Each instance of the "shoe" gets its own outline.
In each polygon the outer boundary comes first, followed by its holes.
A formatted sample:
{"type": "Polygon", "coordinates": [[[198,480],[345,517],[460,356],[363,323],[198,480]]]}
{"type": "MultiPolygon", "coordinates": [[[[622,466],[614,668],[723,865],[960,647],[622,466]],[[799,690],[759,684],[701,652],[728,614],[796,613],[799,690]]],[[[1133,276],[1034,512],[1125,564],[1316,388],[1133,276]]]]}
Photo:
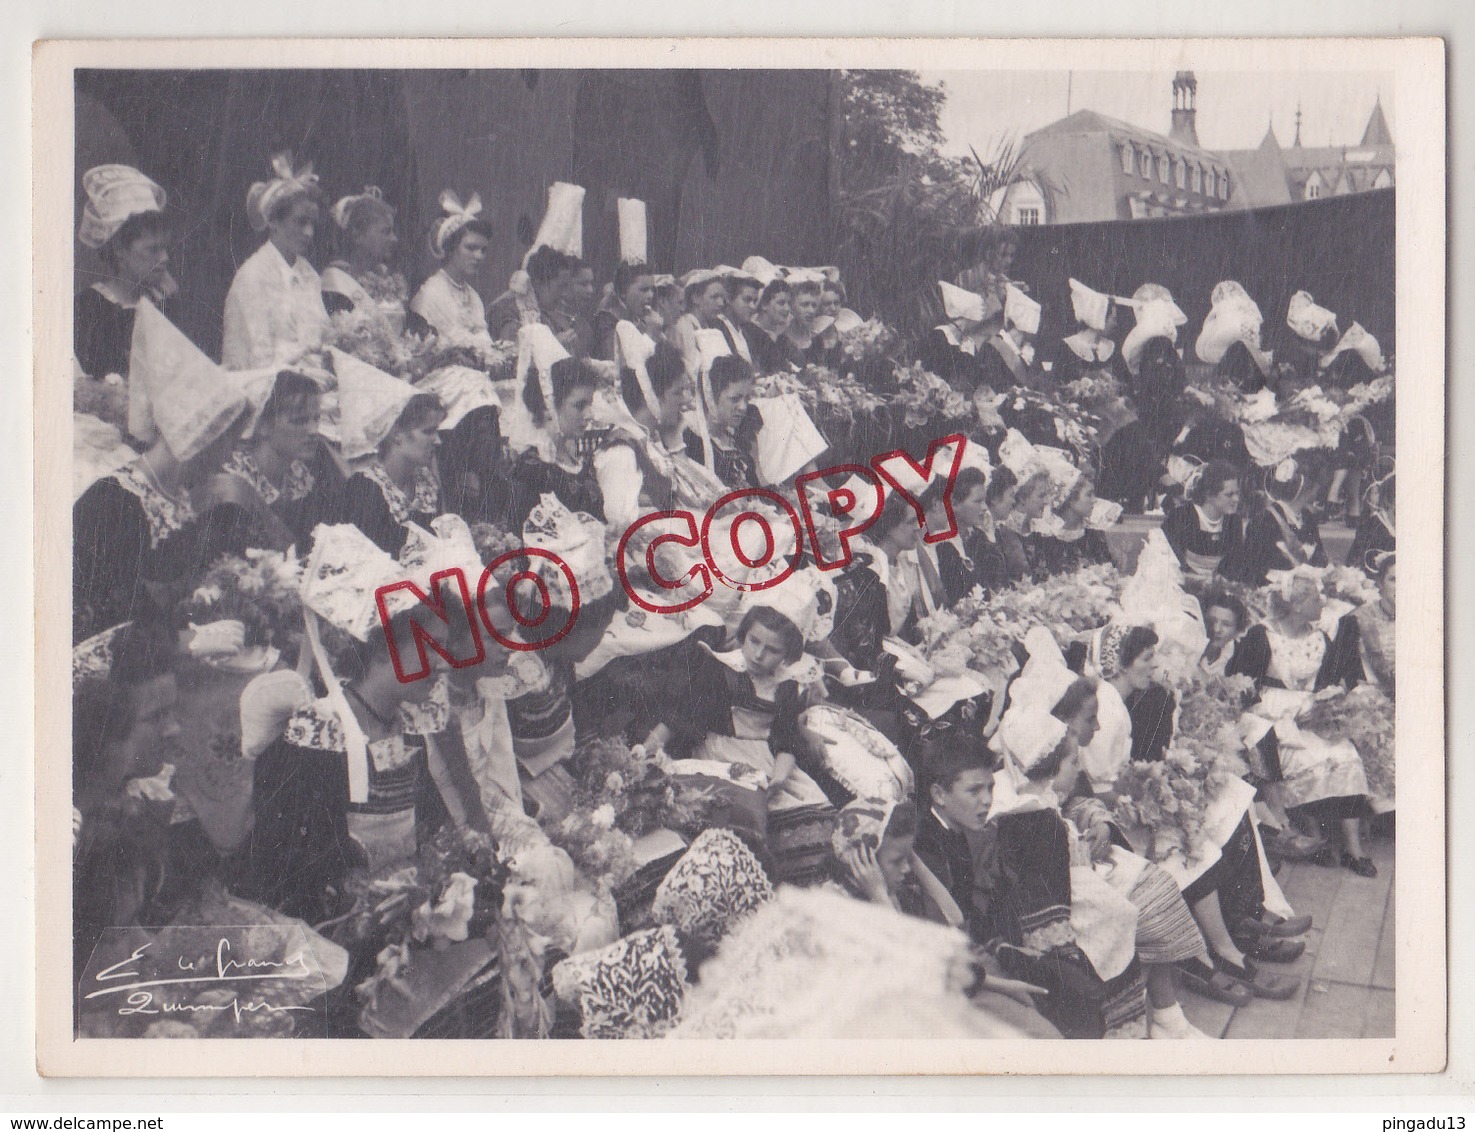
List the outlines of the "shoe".
{"type": "Polygon", "coordinates": [[[1214,1040],[1211,1036],[1199,1030],[1190,1023],[1184,1014],[1179,1003],[1165,1010],[1149,1009],[1149,1039],[1214,1040]]]}
{"type": "Polygon", "coordinates": [[[1366,878],[1372,878],[1377,876],[1377,867],[1370,858],[1365,856],[1356,857],[1344,850],[1341,855],[1341,865],[1359,876],[1366,878]]]}
{"type": "Polygon", "coordinates": [[[1241,983],[1255,997],[1278,1001],[1286,1000],[1294,996],[1300,988],[1300,980],[1271,975],[1258,969],[1253,959],[1246,957],[1242,966],[1233,963],[1218,954],[1213,954],[1213,961],[1216,969],[1241,983]]]}
{"type": "Polygon", "coordinates": [[[1262,826],[1261,835],[1267,855],[1294,862],[1313,860],[1317,854],[1325,848],[1325,840],[1287,831],[1277,831],[1262,826]]]}
{"type": "Polygon", "coordinates": [[[1256,960],[1274,963],[1291,963],[1305,953],[1305,941],[1294,939],[1274,938],[1267,935],[1243,942],[1235,941],[1243,952],[1256,960]]]}
{"type": "Polygon", "coordinates": [[[1259,918],[1246,918],[1239,923],[1239,932],[1248,936],[1259,935],[1280,938],[1290,938],[1305,934],[1313,926],[1313,917],[1308,914],[1298,915],[1287,918],[1265,913],[1259,918]]]}
{"type": "Polygon", "coordinates": [[[1218,1002],[1235,1006],[1245,1006],[1255,997],[1249,987],[1221,971],[1215,970],[1201,961],[1189,960],[1178,965],[1180,980],[1183,986],[1200,996],[1218,1002]]]}
{"type": "Polygon", "coordinates": [[[1337,851],[1328,845],[1321,849],[1309,859],[1309,863],[1322,867],[1332,868],[1338,866],[1339,860],[1337,851]]]}

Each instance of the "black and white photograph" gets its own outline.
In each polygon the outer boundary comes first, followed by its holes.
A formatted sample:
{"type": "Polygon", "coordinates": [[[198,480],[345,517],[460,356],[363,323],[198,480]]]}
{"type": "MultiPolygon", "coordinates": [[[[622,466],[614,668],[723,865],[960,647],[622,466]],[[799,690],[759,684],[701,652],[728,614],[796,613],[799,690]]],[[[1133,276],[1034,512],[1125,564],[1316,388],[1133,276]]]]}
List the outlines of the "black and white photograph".
{"type": "Polygon", "coordinates": [[[1314,1040],[1380,1049],[1444,1040],[1443,865],[1406,848],[1443,842],[1440,691],[1416,685],[1424,759],[1396,709],[1399,661],[1439,664],[1442,532],[1406,530],[1404,598],[1423,612],[1419,637],[1398,633],[1398,465],[1421,519],[1442,503],[1442,371],[1417,362],[1443,334],[1442,310],[1411,319],[1398,290],[1411,255],[1405,196],[1429,192],[1405,140],[1443,110],[1441,88],[1409,83],[1410,57],[1323,43],[1313,69],[1219,45],[1111,56],[1037,48],[1030,67],[996,54],[844,52],[778,67],[760,55],[624,62],[616,45],[557,67],[504,54],[302,66],[263,47],[166,62],[70,54],[56,70],[70,103],[38,245],[54,264],[36,313],[38,478],[71,527],[38,613],[39,683],[54,674],[36,834],[54,869],[42,903],[57,988],[38,1007],[58,1065],[140,1039],[221,1039],[241,1066],[281,1043],[392,1040],[554,1039],[620,1043],[667,1067],[704,1043],[945,1040],[969,1051],[1009,1042],[1011,1072],[1117,1064],[1137,1073],[1242,1064],[1295,1069],[1259,1043],[1314,1040]],[[47,665],[70,629],[71,686],[47,665]]]}

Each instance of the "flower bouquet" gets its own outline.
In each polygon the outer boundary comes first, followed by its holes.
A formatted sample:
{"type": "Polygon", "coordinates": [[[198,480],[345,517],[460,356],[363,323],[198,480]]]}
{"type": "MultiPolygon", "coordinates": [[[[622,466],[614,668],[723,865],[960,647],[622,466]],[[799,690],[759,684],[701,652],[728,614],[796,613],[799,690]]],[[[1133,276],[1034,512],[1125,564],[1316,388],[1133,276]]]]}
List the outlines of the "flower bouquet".
{"type": "Polygon", "coordinates": [[[246,630],[245,644],[249,647],[279,644],[296,630],[301,620],[301,563],[290,554],[251,547],[243,556],[223,556],[208,570],[193,593],[182,605],[182,611],[191,622],[202,624],[225,620],[239,620],[246,630]]]}
{"type": "Polygon", "coordinates": [[[120,433],[126,435],[127,429],[129,394],[127,382],[118,374],[109,374],[104,378],[96,379],[78,371],[74,381],[74,413],[89,414],[116,427],[120,433]]]}
{"type": "Polygon", "coordinates": [[[905,427],[916,429],[940,419],[945,428],[959,427],[975,415],[972,401],[947,383],[944,379],[915,363],[897,368],[894,375],[899,390],[893,402],[903,410],[905,427]]]}
{"type": "Polygon", "coordinates": [[[844,357],[855,362],[864,362],[887,357],[897,338],[896,332],[875,317],[839,334],[844,357]]]}
{"type": "Polygon", "coordinates": [[[985,606],[988,616],[1013,639],[1022,640],[1030,628],[1039,625],[1049,629],[1063,647],[1074,637],[1104,626],[1117,611],[1124,580],[1112,564],[1099,564],[1052,576],[1041,582],[1027,582],[999,592],[989,598],[985,606]]]}
{"type": "Polygon", "coordinates": [[[815,415],[837,420],[845,426],[852,425],[858,417],[870,416],[886,405],[886,400],[868,389],[852,374],[840,374],[825,366],[810,363],[797,373],[777,373],[761,377],[754,394],[762,399],[792,393],[797,394],[806,410],[815,415]]]}
{"type": "Polygon", "coordinates": [[[1361,756],[1370,789],[1380,797],[1393,798],[1395,793],[1395,715],[1393,701],[1376,685],[1364,682],[1349,690],[1338,687],[1326,690],[1313,698],[1297,718],[1297,725],[1333,742],[1343,739],[1351,741],[1361,756]]]}

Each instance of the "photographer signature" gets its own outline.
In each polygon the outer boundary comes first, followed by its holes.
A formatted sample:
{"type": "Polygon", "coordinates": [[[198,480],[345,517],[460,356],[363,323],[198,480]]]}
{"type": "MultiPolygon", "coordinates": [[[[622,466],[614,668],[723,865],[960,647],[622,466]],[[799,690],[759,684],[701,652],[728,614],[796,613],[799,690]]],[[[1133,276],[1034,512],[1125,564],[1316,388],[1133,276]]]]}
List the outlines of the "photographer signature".
{"type": "Polygon", "coordinates": [[[232,947],[228,938],[221,938],[217,944],[213,966],[200,971],[198,962],[181,957],[176,960],[179,970],[191,973],[179,977],[142,979],[137,969],[122,970],[138,963],[154,945],[153,941],[140,945],[126,958],[98,972],[94,981],[113,984],[94,990],[83,997],[88,1000],[116,994],[126,994],[126,1005],[118,1009],[120,1015],[233,1011],[238,1023],[244,1015],[264,1011],[269,1014],[297,1010],[312,1011],[308,1006],[280,1006],[256,999],[232,997],[228,1000],[208,1003],[161,1003],[156,1008],[154,992],[146,988],[195,984],[225,984],[264,980],[297,980],[310,978],[313,973],[306,955],[300,950],[280,960],[231,958],[232,947]]]}

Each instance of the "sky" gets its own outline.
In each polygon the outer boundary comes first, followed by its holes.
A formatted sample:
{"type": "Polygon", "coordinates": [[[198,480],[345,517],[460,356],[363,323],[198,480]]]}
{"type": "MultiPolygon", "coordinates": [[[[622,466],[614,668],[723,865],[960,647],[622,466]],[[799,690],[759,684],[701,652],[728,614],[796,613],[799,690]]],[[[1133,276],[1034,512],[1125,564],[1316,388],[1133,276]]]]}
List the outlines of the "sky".
{"type": "MultiPolygon", "coordinates": [[[[1032,71],[920,72],[924,81],[944,81],[949,96],[940,118],[950,153],[966,154],[971,143],[985,159],[1003,138],[1018,138],[1066,115],[1068,91],[1070,112],[1088,108],[1162,134],[1169,133],[1173,71],[1149,72],[1032,71]]],[[[1282,146],[1289,146],[1295,134],[1295,113],[1299,102],[1303,114],[1301,135],[1304,146],[1357,145],[1379,95],[1394,141],[1398,140],[1392,75],[1375,73],[1216,73],[1198,70],[1196,131],[1202,145],[1209,150],[1244,149],[1258,146],[1270,121],[1282,146]]]]}

